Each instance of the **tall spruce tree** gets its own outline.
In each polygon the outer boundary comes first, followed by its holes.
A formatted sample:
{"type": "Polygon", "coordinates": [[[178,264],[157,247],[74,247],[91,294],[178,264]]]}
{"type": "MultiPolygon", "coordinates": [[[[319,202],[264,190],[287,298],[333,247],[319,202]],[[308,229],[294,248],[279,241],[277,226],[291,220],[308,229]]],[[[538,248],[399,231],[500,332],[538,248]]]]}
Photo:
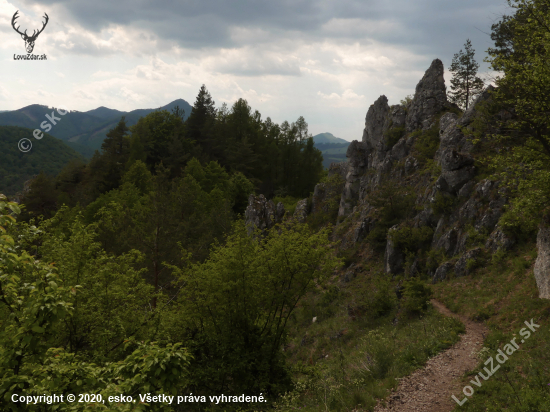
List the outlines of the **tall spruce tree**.
{"type": "Polygon", "coordinates": [[[470,104],[477,95],[483,90],[484,84],[483,80],[477,76],[477,72],[479,65],[474,59],[475,50],[472,47],[470,40],[468,38],[465,44],[465,53],[461,49],[453,58],[452,63],[449,69],[453,74],[451,81],[451,92],[449,92],[449,100],[465,110],[467,110],[470,104]]]}
{"type": "Polygon", "coordinates": [[[203,150],[211,159],[213,146],[215,146],[215,138],[212,134],[217,112],[215,108],[215,103],[204,84],[203,84],[200,89],[192,109],[189,117],[186,122],[187,128],[187,135],[189,139],[193,140],[202,147],[203,150]]]}

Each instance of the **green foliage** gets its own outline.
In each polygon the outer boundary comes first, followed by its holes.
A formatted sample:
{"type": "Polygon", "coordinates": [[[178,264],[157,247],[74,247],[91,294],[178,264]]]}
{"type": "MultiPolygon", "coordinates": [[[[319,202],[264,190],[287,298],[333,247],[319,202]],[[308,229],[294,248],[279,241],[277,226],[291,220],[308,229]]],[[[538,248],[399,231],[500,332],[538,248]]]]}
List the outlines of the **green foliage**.
{"type": "Polygon", "coordinates": [[[475,51],[472,47],[469,38],[465,44],[465,53],[461,49],[453,58],[452,63],[449,69],[453,75],[451,79],[451,90],[448,94],[449,100],[457,105],[464,110],[467,110],[469,106],[475,98],[483,90],[484,84],[483,80],[476,76],[479,65],[474,58],[475,51]]]}
{"type": "Polygon", "coordinates": [[[445,252],[441,249],[431,249],[426,252],[425,264],[426,268],[429,272],[435,271],[447,258],[445,252]]]}
{"type": "Polygon", "coordinates": [[[243,214],[248,204],[248,199],[251,194],[254,194],[254,186],[252,182],[248,179],[243,174],[239,172],[235,172],[231,177],[229,181],[229,197],[232,204],[233,211],[237,214],[243,214]]]}
{"type": "Polygon", "coordinates": [[[394,230],[389,231],[388,236],[396,247],[401,250],[411,252],[415,252],[431,242],[433,235],[433,230],[428,226],[423,226],[419,228],[406,226],[402,226],[394,230]]]}
{"type": "Polygon", "coordinates": [[[25,182],[41,172],[49,176],[55,176],[72,160],[84,161],[84,158],[61,141],[46,133],[41,140],[37,140],[32,136],[33,131],[22,127],[8,126],[0,126],[0,192],[11,196],[21,191],[25,182]],[[30,152],[24,153],[18,149],[18,142],[24,138],[29,139],[33,146],[30,152]]]}
{"type": "Polygon", "coordinates": [[[385,226],[392,226],[402,219],[406,218],[415,212],[414,204],[415,196],[413,189],[410,187],[401,185],[391,179],[387,179],[382,181],[376,190],[370,193],[367,197],[368,202],[377,209],[377,216],[385,226]]]}
{"type": "MultiPolygon", "coordinates": [[[[140,344],[128,339],[122,350],[112,351],[125,343],[126,331],[117,335],[123,317],[131,317],[135,327],[136,316],[144,312],[144,295],[135,294],[135,286],[143,283],[142,279],[113,270],[125,257],[110,265],[82,225],[74,226],[70,239],[48,238],[48,234],[34,227],[18,226],[13,215],[20,212],[19,207],[0,194],[0,231],[7,233],[14,231],[22,235],[15,238],[6,234],[0,238],[0,312],[3,320],[0,326],[0,409],[8,411],[22,410],[22,405],[12,401],[12,395],[27,396],[50,394],[84,393],[101,394],[103,398],[120,393],[131,394],[153,392],[174,394],[187,381],[187,367],[191,356],[179,344],[157,345],[148,342],[140,344]],[[36,259],[23,249],[21,241],[33,236],[47,236],[43,249],[44,255],[56,256],[61,261],[49,264],[36,259]],[[138,307],[132,306],[132,298],[139,301],[138,307]],[[95,261],[88,260],[95,255],[95,261]]],[[[56,411],[89,411],[89,403],[64,403],[55,404],[56,411]]],[[[107,403],[111,411],[144,410],[145,405],[107,403]]],[[[45,404],[29,405],[27,410],[44,411],[45,404]]],[[[156,404],[147,410],[166,410],[165,406],[156,404]]]]}
{"type": "Polygon", "coordinates": [[[402,127],[397,127],[391,128],[384,133],[384,141],[387,147],[390,148],[394,146],[405,134],[405,126],[400,126],[402,127]]]}
{"type": "Polygon", "coordinates": [[[324,196],[320,199],[316,199],[316,208],[307,218],[307,223],[314,228],[319,228],[328,224],[335,224],[337,219],[338,212],[340,204],[341,195],[345,182],[343,178],[339,174],[335,173],[329,177],[328,174],[321,180],[322,188],[324,191],[324,196]]]}
{"type": "Polygon", "coordinates": [[[393,287],[389,279],[378,278],[375,287],[374,292],[370,295],[366,305],[367,311],[372,318],[376,319],[380,317],[388,315],[397,305],[397,298],[393,287]]]}
{"type": "Polygon", "coordinates": [[[431,204],[432,210],[436,216],[443,215],[449,215],[452,211],[456,205],[457,199],[453,196],[447,193],[441,191],[437,191],[435,197],[434,202],[431,204]]]}
{"type": "Polygon", "coordinates": [[[137,160],[132,165],[122,178],[122,184],[127,183],[133,184],[139,191],[143,195],[147,193],[152,190],[152,176],[144,162],[137,160]]]}
{"type": "Polygon", "coordinates": [[[391,179],[385,179],[380,184],[377,189],[371,192],[367,197],[367,201],[376,208],[373,215],[377,219],[375,227],[369,233],[366,238],[373,248],[377,250],[381,250],[385,247],[388,229],[398,223],[402,220],[412,216],[415,212],[415,195],[412,187],[404,186],[391,179]]]}
{"type": "Polygon", "coordinates": [[[86,226],[79,215],[61,230],[56,224],[68,210],[63,208],[54,219],[43,222],[39,229],[42,233],[39,238],[41,245],[39,250],[42,260],[55,262],[60,278],[65,285],[79,285],[76,294],[76,302],[70,320],[57,327],[55,340],[59,346],[67,346],[71,352],[87,353],[88,358],[97,361],[111,360],[119,354],[113,349],[128,336],[134,336],[144,340],[150,338],[138,327],[148,320],[151,314],[142,310],[144,303],[152,301],[154,294],[153,288],[145,282],[141,275],[143,271],[135,271],[134,266],[143,258],[134,251],[114,257],[106,253],[97,240],[98,235],[96,225],[86,226]]]}
{"type": "Polygon", "coordinates": [[[526,227],[525,232],[531,232],[540,218],[540,211],[550,202],[550,145],[548,108],[550,100],[550,68],[548,61],[550,50],[548,46],[548,27],[550,22],[547,2],[540,0],[514,0],[509,3],[516,11],[514,16],[505,18],[492,29],[497,48],[488,50],[489,56],[487,60],[495,70],[504,73],[495,80],[497,89],[490,93],[493,101],[487,104],[488,109],[484,117],[485,125],[476,136],[480,139],[483,137],[488,140],[493,151],[486,161],[492,166],[496,176],[511,192],[511,206],[502,223],[512,231],[526,227]],[[488,117],[496,111],[501,116],[488,117]]]}
{"type": "Polygon", "coordinates": [[[297,205],[297,202],[301,199],[290,196],[277,196],[272,199],[276,206],[280,201],[284,205],[286,213],[289,217],[293,215],[297,205]]]}
{"type": "Polygon", "coordinates": [[[326,279],[339,264],[338,260],[334,257],[328,237],[328,229],[313,234],[306,225],[282,226],[270,231],[262,240],[249,236],[243,222],[238,222],[223,244],[215,246],[208,260],[200,264],[194,264],[182,269],[172,266],[183,287],[175,307],[172,323],[173,332],[192,349],[196,360],[191,371],[195,379],[194,393],[207,394],[208,390],[252,393],[261,392],[274,394],[285,390],[290,382],[280,347],[286,338],[287,323],[301,297],[326,279]]]}
{"type": "Polygon", "coordinates": [[[400,100],[400,104],[406,107],[410,106],[409,105],[412,101],[414,97],[413,95],[407,95],[404,99],[400,100]]]}
{"type": "Polygon", "coordinates": [[[478,230],[469,223],[466,227],[466,231],[468,236],[466,242],[466,246],[469,247],[480,246],[482,247],[487,239],[488,235],[486,227],[482,227],[478,230]]]}
{"type": "Polygon", "coordinates": [[[381,225],[376,225],[368,234],[366,238],[367,241],[375,250],[382,251],[385,249],[387,242],[387,237],[388,227],[381,225]]]}
{"type": "Polygon", "coordinates": [[[428,285],[418,278],[413,278],[406,281],[403,286],[404,290],[403,295],[404,296],[403,303],[403,307],[406,312],[410,314],[420,314],[425,312],[428,308],[433,292],[429,285],[428,285]]]}
{"type": "Polygon", "coordinates": [[[415,138],[412,151],[415,156],[420,163],[425,165],[428,161],[433,159],[440,143],[439,136],[439,119],[436,119],[434,125],[429,129],[424,131],[420,130],[413,132],[412,136],[415,138]]]}

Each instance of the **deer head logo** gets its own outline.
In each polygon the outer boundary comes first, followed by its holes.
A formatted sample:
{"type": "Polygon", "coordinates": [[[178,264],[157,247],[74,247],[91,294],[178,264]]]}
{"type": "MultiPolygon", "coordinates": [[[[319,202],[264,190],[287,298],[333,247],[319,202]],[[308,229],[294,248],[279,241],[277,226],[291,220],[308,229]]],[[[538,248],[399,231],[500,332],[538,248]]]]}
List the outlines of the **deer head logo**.
{"type": "Polygon", "coordinates": [[[45,12],[45,21],[42,28],[36,34],[36,30],[34,30],[32,36],[27,36],[27,30],[24,32],[19,31],[19,26],[16,28],[15,26],[16,20],[19,16],[17,15],[19,11],[15,11],[17,12],[13,15],[12,22],[12,26],[17,33],[19,33],[25,42],[25,46],[28,54],[32,53],[34,48],[34,44],[39,34],[43,31],[47,24],[49,20],[48,16],[45,12]]]}

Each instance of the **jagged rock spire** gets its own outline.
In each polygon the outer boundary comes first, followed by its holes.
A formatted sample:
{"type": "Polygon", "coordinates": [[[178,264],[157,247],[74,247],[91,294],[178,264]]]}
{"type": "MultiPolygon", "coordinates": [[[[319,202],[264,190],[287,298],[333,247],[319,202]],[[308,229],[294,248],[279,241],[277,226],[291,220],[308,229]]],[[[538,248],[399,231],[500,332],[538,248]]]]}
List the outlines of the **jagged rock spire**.
{"type": "Polygon", "coordinates": [[[435,58],[416,87],[414,98],[408,109],[406,120],[406,128],[407,132],[411,132],[419,128],[429,128],[433,116],[438,113],[445,107],[449,105],[447,100],[445,82],[443,77],[444,67],[441,60],[435,58]]]}

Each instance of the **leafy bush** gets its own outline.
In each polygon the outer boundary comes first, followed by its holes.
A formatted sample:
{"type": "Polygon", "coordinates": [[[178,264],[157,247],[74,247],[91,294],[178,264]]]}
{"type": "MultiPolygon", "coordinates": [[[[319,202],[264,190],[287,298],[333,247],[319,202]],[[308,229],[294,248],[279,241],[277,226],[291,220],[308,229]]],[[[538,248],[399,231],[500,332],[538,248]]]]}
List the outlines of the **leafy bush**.
{"type": "Polygon", "coordinates": [[[382,251],[385,249],[387,242],[387,236],[388,228],[381,224],[377,224],[368,234],[366,237],[366,241],[370,244],[373,249],[378,251],[382,251]]]}
{"type": "Polygon", "coordinates": [[[404,283],[404,293],[403,291],[404,298],[403,307],[408,314],[420,314],[425,312],[428,308],[430,299],[432,298],[433,292],[430,286],[426,284],[417,278],[412,278],[404,283]]]}
{"type": "Polygon", "coordinates": [[[433,236],[433,230],[428,226],[424,226],[419,228],[406,226],[403,226],[395,230],[389,231],[389,236],[395,247],[401,250],[412,252],[417,250],[430,242],[433,236]]]}
{"type": "Polygon", "coordinates": [[[369,315],[375,319],[388,314],[397,306],[397,299],[391,283],[388,279],[378,279],[374,291],[370,297],[367,306],[367,311],[369,315]]]}
{"type": "Polygon", "coordinates": [[[442,249],[430,249],[426,254],[426,269],[429,271],[435,271],[440,265],[442,263],[447,259],[447,257],[442,249]]]}
{"type": "MultiPolygon", "coordinates": [[[[345,183],[343,178],[338,174],[334,174],[329,177],[328,175],[323,178],[320,183],[324,185],[325,194],[324,198],[317,207],[315,212],[308,215],[307,222],[310,226],[316,229],[321,227],[329,223],[336,223],[342,191],[345,183]]],[[[312,197],[309,198],[313,201],[312,197]]]]}
{"type": "Polygon", "coordinates": [[[370,193],[366,198],[369,204],[377,208],[373,213],[373,217],[377,220],[374,228],[369,233],[366,238],[367,242],[376,250],[381,251],[386,245],[386,238],[388,229],[398,223],[403,219],[410,217],[416,210],[414,206],[415,200],[415,196],[413,188],[408,186],[404,186],[393,179],[387,179],[382,181],[378,188],[370,193]]]}
{"type": "Polygon", "coordinates": [[[405,126],[400,126],[402,127],[391,128],[384,133],[384,141],[387,147],[391,148],[392,147],[405,135],[405,126]]]}
{"type": "Polygon", "coordinates": [[[400,104],[406,107],[407,108],[412,101],[414,97],[413,95],[407,95],[404,99],[400,100],[400,104]]]}
{"type": "Polygon", "coordinates": [[[439,134],[439,116],[435,121],[434,125],[429,130],[416,130],[412,135],[415,139],[412,151],[415,156],[422,165],[429,160],[433,159],[440,143],[439,134]]]}
{"type": "Polygon", "coordinates": [[[479,246],[483,246],[486,240],[488,235],[486,227],[482,227],[478,230],[470,224],[466,226],[466,230],[468,235],[466,242],[466,246],[469,247],[479,246]]]}
{"type": "Polygon", "coordinates": [[[434,202],[431,204],[432,210],[435,215],[447,215],[451,213],[456,204],[456,198],[449,194],[444,192],[438,191],[435,196],[434,202]]]}
{"type": "Polygon", "coordinates": [[[280,201],[284,205],[286,213],[286,216],[291,216],[293,215],[297,205],[297,202],[302,199],[290,196],[277,196],[272,199],[276,206],[280,201]]]}

